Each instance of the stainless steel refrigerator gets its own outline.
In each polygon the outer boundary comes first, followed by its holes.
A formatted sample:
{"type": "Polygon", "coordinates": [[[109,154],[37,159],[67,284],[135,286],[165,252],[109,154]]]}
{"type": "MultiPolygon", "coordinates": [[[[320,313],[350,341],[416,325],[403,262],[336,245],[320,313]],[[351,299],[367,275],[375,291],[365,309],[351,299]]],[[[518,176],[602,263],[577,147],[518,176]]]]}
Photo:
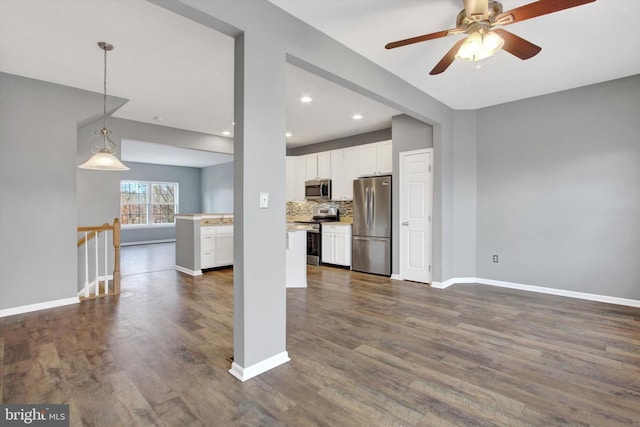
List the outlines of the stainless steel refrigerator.
{"type": "Polygon", "coordinates": [[[388,276],[391,276],[391,176],[377,176],[371,177],[359,178],[353,181],[353,198],[354,202],[353,213],[352,270],[388,276]]]}

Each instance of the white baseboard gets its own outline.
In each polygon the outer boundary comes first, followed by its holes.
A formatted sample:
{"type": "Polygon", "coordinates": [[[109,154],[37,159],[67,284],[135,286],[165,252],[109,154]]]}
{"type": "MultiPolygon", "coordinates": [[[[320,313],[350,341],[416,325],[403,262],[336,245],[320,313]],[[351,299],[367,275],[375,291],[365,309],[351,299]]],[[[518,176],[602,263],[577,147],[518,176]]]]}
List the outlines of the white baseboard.
{"type": "Polygon", "coordinates": [[[0,318],[3,317],[26,313],[36,311],[68,305],[79,303],[80,301],[78,297],[69,298],[33,304],[5,309],[0,310],[0,318]]]}
{"type": "Polygon", "coordinates": [[[143,245],[150,244],[167,243],[171,243],[176,241],[176,239],[165,239],[161,240],[157,240],[141,241],[131,242],[121,243],[120,247],[124,246],[128,246],[143,245]]]}
{"type": "Polygon", "coordinates": [[[397,274],[393,274],[389,277],[393,280],[399,280],[401,281],[405,279],[401,276],[402,275],[397,274]]]}
{"type": "Polygon", "coordinates": [[[186,274],[188,274],[192,276],[198,276],[202,275],[202,271],[200,270],[191,270],[181,266],[175,265],[174,267],[176,271],[182,272],[186,274]]]}
{"type": "Polygon", "coordinates": [[[640,300],[636,300],[574,291],[530,285],[525,284],[487,279],[481,278],[470,277],[466,278],[453,278],[443,282],[434,282],[431,286],[435,288],[444,289],[454,284],[464,284],[473,283],[534,292],[562,296],[579,299],[636,307],[640,307],[640,300]]]}
{"type": "Polygon", "coordinates": [[[233,376],[243,382],[289,361],[288,351],[283,352],[271,357],[251,366],[244,368],[233,361],[232,366],[229,371],[233,376]]]}

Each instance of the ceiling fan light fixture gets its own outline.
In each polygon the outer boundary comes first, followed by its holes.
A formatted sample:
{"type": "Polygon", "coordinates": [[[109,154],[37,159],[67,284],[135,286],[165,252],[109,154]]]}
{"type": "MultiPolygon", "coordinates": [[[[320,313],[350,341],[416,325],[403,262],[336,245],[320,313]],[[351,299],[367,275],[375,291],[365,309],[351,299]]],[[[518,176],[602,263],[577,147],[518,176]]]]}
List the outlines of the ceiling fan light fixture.
{"type": "Polygon", "coordinates": [[[458,51],[455,57],[456,59],[464,61],[479,61],[494,55],[497,51],[501,49],[504,44],[504,40],[499,35],[492,31],[489,31],[483,34],[477,31],[469,35],[458,51]]]}

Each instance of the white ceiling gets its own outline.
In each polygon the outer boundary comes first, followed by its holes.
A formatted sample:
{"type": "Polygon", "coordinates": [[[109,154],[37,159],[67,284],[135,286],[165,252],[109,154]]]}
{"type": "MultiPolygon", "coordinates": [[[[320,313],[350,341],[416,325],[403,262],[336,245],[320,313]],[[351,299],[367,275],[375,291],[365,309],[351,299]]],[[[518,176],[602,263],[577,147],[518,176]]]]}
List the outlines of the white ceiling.
{"type": "MultiPolygon", "coordinates": [[[[131,100],[115,113],[116,117],[218,135],[233,130],[233,42],[231,38],[181,17],[144,0],[0,0],[0,71],[102,93],[103,53],[95,43],[106,40],[116,47],[108,56],[108,94],[131,100]]],[[[624,20],[628,16],[640,16],[640,0],[604,0],[509,26],[508,30],[541,46],[543,52],[528,61],[522,61],[502,51],[485,62],[479,71],[468,63],[456,62],[443,74],[431,77],[427,74],[458,38],[453,37],[430,41],[389,51],[383,48],[387,42],[454,27],[456,14],[462,9],[462,0],[270,0],[276,4],[455,109],[473,109],[640,73],[640,43],[635,26],[624,20]]],[[[288,140],[289,148],[388,127],[396,111],[295,67],[288,66],[287,130],[293,134],[288,140]],[[301,106],[299,97],[309,94],[315,101],[301,106]],[[365,118],[357,122],[351,118],[356,112],[365,118]]],[[[531,1],[502,0],[505,11],[531,1]]],[[[147,162],[154,161],[146,152],[147,162]]]]}
{"type": "MultiPolygon", "coordinates": [[[[640,39],[636,25],[631,24],[630,17],[640,17],[640,0],[603,0],[513,24],[503,28],[541,47],[542,51],[530,60],[523,61],[504,51],[482,62],[482,69],[476,70],[473,63],[456,61],[442,74],[430,77],[429,72],[461,36],[452,36],[390,50],[384,48],[386,43],[411,37],[454,28],[457,14],[463,9],[463,0],[269,0],[275,4],[383,67],[454,109],[475,109],[507,102],[610,80],[640,73],[640,39]]],[[[533,2],[533,0],[501,0],[505,11],[533,2]]]]}

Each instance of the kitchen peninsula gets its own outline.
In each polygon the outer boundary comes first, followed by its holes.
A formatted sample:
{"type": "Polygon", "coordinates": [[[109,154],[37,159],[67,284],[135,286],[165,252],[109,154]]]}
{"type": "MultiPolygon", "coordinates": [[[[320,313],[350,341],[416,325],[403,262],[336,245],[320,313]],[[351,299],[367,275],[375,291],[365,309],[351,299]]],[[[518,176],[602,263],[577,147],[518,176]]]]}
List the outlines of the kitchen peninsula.
{"type": "MultiPolygon", "coordinates": [[[[181,214],[176,216],[176,270],[192,276],[202,275],[204,269],[233,266],[233,214],[181,214]]],[[[307,288],[306,253],[306,234],[307,226],[290,224],[286,228],[286,269],[285,286],[293,288],[307,288]]]]}
{"type": "Polygon", "coordinates": [[[194,276],[201,275],[203,269],[229,266],[233,266],[233,214],[181,214],[176,216],[176,259],[175,270],[194,276]]]}

